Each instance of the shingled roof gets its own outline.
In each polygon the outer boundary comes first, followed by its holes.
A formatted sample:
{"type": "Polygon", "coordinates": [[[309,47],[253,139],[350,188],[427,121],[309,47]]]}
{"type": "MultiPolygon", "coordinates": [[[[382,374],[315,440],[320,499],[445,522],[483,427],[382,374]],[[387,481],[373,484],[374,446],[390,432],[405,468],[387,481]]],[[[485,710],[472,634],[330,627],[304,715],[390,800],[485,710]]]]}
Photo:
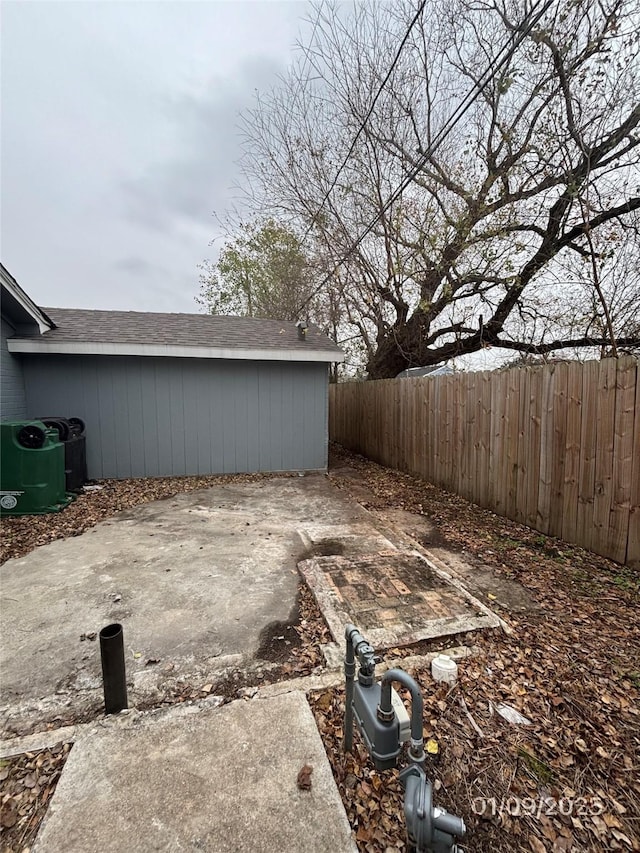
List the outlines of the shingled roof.
{"type": "Polygon", "coordinates": [[[79,354],[134,355],[282,360],[295,361],[342,361],[344,357],[340,348],[316,327],[310,326],[303,341],[299,339],[296,324],[292,322],[252,318],[193,314],[46,308],[44,310],[56,327],[41,334],[22,334],[9,339],[9,349],[13,352],[41,352],[79,354]]]}

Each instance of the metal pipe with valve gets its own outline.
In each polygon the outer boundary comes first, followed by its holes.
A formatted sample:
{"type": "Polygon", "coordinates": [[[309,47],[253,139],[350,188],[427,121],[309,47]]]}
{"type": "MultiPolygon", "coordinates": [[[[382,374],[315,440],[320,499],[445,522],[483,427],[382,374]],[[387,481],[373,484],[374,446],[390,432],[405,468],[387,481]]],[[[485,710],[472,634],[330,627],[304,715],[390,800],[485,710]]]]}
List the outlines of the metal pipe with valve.
{"type": "Polygon", "coordinates": [[[392,669],[386,672],[378,684],[375,679],[376,656],[373,648],[354,625],[348,624],[345,629],[346,647],[345,665],[346,693],[344,745],[346,753],[352,750],[353,726],[355,722],[376,768],[382,771],[396,766],[404,744],[409,742],[408,756],[411,763],[400,772],[399,780],[405,792],[404,809],[408,836],[418,853],[455,853],[460,850],[455,840],[464,836],[466,828],[463,820],[433,805],[432,786],[426,775],[423,733],[423,701],[420,689],[414,679],[401,669],[392,669]],[[402,684],[411,693],[411,716],[410,720],[402,701],[392,686],[393,681],[402,684]]]}

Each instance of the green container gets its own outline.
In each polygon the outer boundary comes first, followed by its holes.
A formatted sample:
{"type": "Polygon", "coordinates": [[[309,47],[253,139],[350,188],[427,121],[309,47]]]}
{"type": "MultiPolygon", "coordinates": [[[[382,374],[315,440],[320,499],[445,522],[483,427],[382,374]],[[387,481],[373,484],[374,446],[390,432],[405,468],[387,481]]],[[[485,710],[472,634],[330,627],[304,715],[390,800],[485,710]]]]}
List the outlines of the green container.
{"type": "Polygon", "coordinates": [[[73,499],[65,491],[65,455],[64,446],[58,439],[58,432],[54,429],[47,429],[41,421],[0,422],[0,514],[7,515],[42,514],[61,510],[73,499]]]}

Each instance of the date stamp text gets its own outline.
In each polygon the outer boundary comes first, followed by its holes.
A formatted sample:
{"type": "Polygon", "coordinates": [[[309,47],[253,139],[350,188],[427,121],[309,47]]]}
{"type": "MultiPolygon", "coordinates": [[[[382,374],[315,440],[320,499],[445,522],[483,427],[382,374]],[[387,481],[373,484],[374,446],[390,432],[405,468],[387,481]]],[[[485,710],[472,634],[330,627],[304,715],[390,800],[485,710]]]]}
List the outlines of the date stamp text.
{"type": "Polygon", "coordinates": [[[488,818],[505,815],[516,817],[527,816],[539,819],[543,816],[548,817],[567,816],[581,818],[599,816],[605,811],[605,806],[602,800],[597,797],[563,797],[559,799],[552,797],[544,797],[534,798],[512,796],[500,799],[494,797],[475,797],[472,802],[472,809],[474,814],[488,818]]]}

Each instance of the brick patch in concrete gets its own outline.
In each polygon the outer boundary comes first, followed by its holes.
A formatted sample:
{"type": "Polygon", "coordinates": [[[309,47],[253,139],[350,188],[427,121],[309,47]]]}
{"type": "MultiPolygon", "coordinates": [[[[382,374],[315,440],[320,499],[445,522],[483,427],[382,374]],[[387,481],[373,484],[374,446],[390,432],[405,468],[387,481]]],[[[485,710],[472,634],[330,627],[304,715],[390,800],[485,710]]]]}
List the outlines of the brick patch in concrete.
{"type": "Polygon", "coordinates": [[[390,549],[364,555],[348,557],[342,555],[320,556],[299,563],[299,569],[315,596],[336,642],[342,643],[345,625],[350,622],[356,624],[377,649],[414,643],[423,640],[501,625],[499,618],[473,597],[453,585],[418,553],[390,549]]]}

